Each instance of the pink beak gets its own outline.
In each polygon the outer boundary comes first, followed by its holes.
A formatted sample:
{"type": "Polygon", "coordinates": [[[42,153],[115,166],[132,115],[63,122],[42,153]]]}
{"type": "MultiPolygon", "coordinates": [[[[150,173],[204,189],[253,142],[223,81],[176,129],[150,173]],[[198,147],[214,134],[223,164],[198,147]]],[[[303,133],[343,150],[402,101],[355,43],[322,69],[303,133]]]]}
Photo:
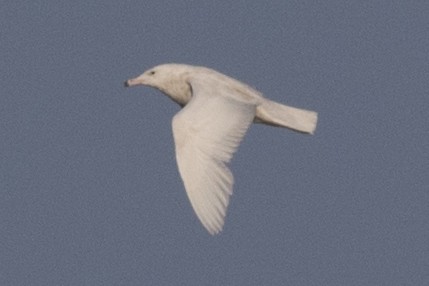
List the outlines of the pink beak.
{"type": "Polygon", "coordinates": [[[131,79],[125,81],[124,84],[125,87],[130,87],[138,85],[143,85],[145,84],[144,79],[143,79],[139,77],[131,79]]]}

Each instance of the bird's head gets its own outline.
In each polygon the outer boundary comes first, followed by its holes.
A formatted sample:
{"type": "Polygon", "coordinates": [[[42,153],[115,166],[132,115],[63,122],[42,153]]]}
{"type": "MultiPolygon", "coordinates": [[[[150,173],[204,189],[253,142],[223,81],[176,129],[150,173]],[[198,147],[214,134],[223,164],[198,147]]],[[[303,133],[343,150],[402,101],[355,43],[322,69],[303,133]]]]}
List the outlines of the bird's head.
{"type": "Polygon", "coordinates": [[[137,77],[128,80],[124,83],[126,87],[141,85],[149,86],[158,89],[164,93],[177,103],[183,106],[191,99],[191,88],[187,81],[187,76],[189,72],[189,66],[178,64],[164,64],[149,69],[137,77]]]}

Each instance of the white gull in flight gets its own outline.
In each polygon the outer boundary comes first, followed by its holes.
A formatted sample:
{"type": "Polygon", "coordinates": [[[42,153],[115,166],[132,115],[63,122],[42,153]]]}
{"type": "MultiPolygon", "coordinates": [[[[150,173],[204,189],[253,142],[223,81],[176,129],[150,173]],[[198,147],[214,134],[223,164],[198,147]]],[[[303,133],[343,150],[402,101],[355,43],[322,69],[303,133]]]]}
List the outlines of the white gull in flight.
{"type": "Polygon", "coordinates": [[[303,133],[313,134],[317,123],[317,112],[295,108],[272,101],[262,96],[259,92],[245,84],[209,68],[180,64],[164,64],[152,68],[137,77],[126,81],[125,86],[145,85],[158,89],[184,108],[173,117],[172,126],[175,145],[177,165],[189,199],[198,218],[210,234],[218,234],[222,229],[230,196],[232,193],[234,180],[228,164],[252,122],[287,128],[303,133]]]}

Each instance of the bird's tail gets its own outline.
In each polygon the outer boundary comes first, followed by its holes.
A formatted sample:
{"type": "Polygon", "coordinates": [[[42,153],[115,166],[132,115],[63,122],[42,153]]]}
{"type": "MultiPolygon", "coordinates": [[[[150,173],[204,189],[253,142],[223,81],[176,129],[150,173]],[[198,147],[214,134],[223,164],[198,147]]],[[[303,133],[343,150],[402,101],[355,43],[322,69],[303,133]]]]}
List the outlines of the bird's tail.
{"type": "Polygon", "coordinates": [[[285,127],[299,132],[313,134],[316,128],[317,122],[317,113],[313,111],[306,110],[292,107],[271,101],[267,99],[261,104],[257,107],[256,118],[255,122],[262,123],[275,126],[285,127]]]}

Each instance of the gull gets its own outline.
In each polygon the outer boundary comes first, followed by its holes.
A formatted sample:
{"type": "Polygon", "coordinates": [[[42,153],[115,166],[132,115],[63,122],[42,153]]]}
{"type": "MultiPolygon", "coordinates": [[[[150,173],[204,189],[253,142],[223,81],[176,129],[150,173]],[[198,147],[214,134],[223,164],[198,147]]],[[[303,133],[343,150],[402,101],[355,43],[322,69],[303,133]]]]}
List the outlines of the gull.
{"type": "Polygon", "coordinates": [[[292,107],[269,100],[256,90],[245,84],[228,76],[209,68],[182,64],[162,64],[149,69],[139,76],[125,81],[125,87],[141,85],[156,88],[183,108],[173,117],[172,126],[178,169],[188,197],[197,216],[209,233],[213,235],[218,233],[222,230],[230,197],[232,195],[234,179],[228,164],[252,122],[290,129],[301,133],[314,134],[317,122],[317,112],[292,107]]]}

